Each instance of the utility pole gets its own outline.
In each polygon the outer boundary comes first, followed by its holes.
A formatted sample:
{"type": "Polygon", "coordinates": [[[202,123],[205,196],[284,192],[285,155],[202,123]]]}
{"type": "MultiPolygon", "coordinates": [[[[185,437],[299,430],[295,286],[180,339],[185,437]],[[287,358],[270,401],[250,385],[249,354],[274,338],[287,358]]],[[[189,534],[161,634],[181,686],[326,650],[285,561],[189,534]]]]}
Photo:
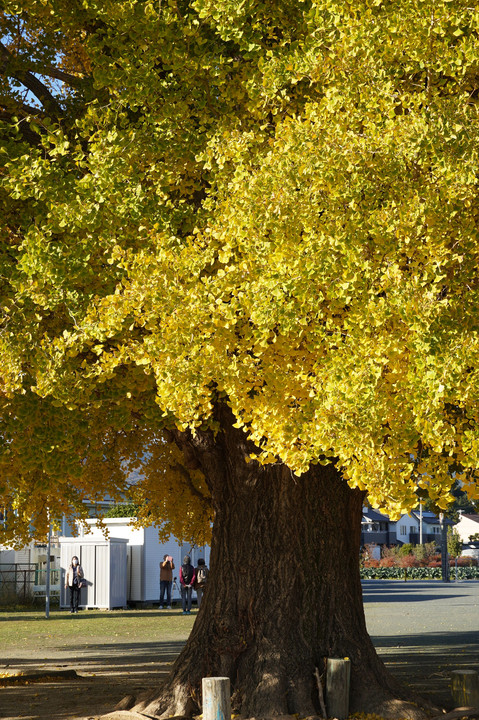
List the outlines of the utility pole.
{"type": "Polygon", "coordinates": [[[50,567],[51,545],[51,523],[49,517],[48,536],[47,550],[46,573],[46,591],[45,614],[45,618],[49,620],[50,608],[50,567]]]}
{"type": "Polygon", "coordinates": [[[443,582],[450,582],[450,577],[449,560],[447,542],[447,526],[445,520],[444,513],[440,513],[439,518],[440,522],[441,534],[441,557],[442,579],[443,582]]]}

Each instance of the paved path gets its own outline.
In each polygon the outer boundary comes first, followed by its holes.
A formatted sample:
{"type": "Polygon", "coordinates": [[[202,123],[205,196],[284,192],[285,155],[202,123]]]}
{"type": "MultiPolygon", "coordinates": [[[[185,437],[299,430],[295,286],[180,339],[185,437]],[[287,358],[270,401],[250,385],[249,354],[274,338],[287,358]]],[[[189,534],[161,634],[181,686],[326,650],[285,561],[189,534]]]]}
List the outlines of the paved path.
{"type": "Polygon", "coordinates": [[[444,583],[437,581],[385,581],[373,580],[363,582],[364,603],[368,630],[379,653],[392,672],[414,689],[447,708],[452,708],[449,685],[450,670],[464,668],[479,669],[479,581],[467,581],[444,583]]]}

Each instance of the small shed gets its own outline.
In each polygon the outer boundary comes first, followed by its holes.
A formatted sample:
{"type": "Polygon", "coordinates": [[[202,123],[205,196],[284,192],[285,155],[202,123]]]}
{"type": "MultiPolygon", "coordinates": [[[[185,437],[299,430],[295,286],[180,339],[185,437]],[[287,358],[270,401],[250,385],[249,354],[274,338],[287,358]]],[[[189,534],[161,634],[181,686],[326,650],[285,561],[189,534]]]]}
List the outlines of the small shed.
{"type": "Polygon", "coordinates": [[[128,541],[124,538],[111,537],[107,538],[101,537],[75,537],[60,538],[60,545],[61,549],[60,560],[62,572],[60,605],[64,607],[69,605],[69,591],[64,588],[66,572],[73,556],[77,556],[84,572],[86,587],[81,588],[80,607],[110,609],[127,607],[127,547],[128,541]]]}

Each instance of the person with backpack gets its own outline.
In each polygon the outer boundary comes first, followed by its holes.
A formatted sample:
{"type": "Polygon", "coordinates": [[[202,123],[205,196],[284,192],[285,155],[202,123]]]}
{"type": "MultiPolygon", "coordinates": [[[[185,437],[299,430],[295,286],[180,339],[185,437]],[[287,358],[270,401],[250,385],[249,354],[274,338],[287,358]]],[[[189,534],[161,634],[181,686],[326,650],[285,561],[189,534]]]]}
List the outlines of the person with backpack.
{"type": "Polygon", "coordinates": [[[183,614],[190,614],[192,601],[192,590],[196,577],[195,570],[190,561],[190,556],[186,555],[180,570],[181,595],[182,599],[183,614]]]}
{"type": "Polygon", "coordinates": [[[201,603],[205,586],[206,586],[209,570],[203,558],[198,558],[198,565],[195,569],[196,579],[194,586],[197,596],[197,604],[199,610],[201,603]]]}

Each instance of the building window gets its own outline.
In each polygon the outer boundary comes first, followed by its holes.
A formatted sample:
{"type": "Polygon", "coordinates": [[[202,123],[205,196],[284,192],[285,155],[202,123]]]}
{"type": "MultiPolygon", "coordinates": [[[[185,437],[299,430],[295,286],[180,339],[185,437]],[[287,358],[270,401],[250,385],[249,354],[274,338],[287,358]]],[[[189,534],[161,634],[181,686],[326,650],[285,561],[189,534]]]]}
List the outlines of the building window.
{"type": "Polygon", "coordinates": [[[407,535],[407,527],[405,526],[401,526],[400,533],[402,535],[407,535]]]}

